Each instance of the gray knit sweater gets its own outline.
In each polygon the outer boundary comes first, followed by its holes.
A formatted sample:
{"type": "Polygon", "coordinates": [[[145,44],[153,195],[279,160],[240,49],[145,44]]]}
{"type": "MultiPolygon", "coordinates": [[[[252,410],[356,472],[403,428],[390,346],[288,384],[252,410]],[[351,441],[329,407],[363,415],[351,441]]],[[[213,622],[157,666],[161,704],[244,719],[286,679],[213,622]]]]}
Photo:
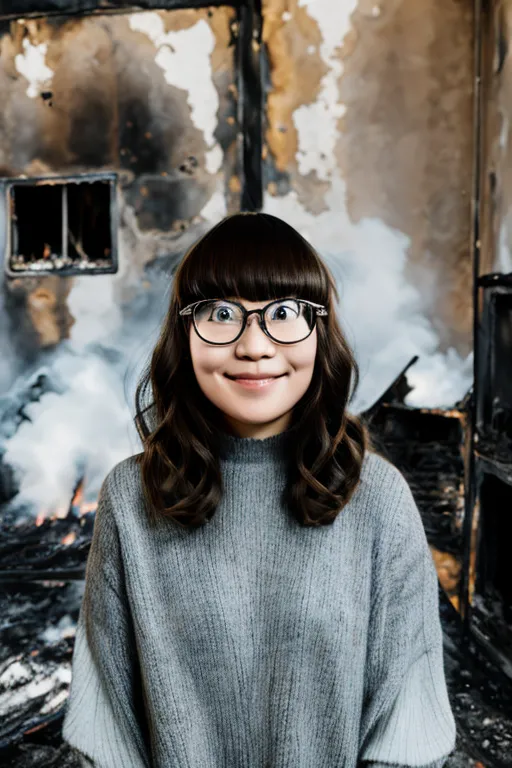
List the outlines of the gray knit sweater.
{"type": "Polygon", "coordinates": [[[62,734],[82,764],[106,768],[362,768],[367,762],[375,768],[403,766],[441,768],[455,745],[455,724],[447,694],[438,606],[438,580],[419,513],[404,475],[379,455],[367,452],[356,492],[332,525],[310,528],[302,526],[281,505],[291,435],[286,432],[262,440],[224,435],[221,462],[225,491],[217,511],[206,525],[191,532],[163,520],[154,531],[147,522],[139,469],[132,456],[110,470],[101,488],[73,654],[71,685],[62,734]]]}

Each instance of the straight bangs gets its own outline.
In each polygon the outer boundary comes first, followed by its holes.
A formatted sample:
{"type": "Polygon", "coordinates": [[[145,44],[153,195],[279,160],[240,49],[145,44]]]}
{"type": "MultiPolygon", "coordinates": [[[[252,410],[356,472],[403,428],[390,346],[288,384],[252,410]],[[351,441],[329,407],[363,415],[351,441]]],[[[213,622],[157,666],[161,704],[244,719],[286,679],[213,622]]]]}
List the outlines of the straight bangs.
{"type": "Polygon", "coordinates": [[[296,230],[285,222],[269,214],[236,213],[226,218],[210,230],[187,254],[180,265],[176,288],[179,305],[183,307],[197,300],[213,298],[242,298],[248,301],[262,301],[290,297],[300,298],[326,305],[329,301],[331,287],[336,290],[329,280],[326,271],[314,249],[296,230]]]}

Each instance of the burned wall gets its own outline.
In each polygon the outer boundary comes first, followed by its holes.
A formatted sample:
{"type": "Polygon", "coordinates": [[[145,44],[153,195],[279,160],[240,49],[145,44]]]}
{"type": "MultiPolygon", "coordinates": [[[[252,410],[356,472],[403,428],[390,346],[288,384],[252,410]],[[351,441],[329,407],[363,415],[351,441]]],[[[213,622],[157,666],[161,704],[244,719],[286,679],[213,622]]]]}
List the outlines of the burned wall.
{"type": "MultiPolygon", "coordinates": [[[[116,198],[110,212],[116,221],[117,265],[112,274],[102,274],[84,253],[71,276],[59,270],[59,255],[48,242],[38,259],[27,253],[23,274],[7,274],[12,211],[4,194],[0,216],[4,247],[0,289],[0,346],[3,356],[0,385],[5,397],[0,424],[0,459],[15,471],[17,482],[2,490],[2,502],[13,500],[18,509],[44,509],[48,515],[67,507],[76,486],[78,466],[87,466],[84,502],[95,499],[103,473],[117,460],[138,449],[130,411],[131,399],[124,386],[134,384],[165,311],[172,270],[192,242],[230,210],[238,210],[240,190],[233,180],[237,173],[237,117],[234,12],[233,8],[168,11],[99,16],[21,19],[10,22],[0,39],[0,91],[4,105],[0,125],[0,163],[4,185],[38,179],[39,191],[48,192],[46,208],[41,212],[41,198],[16,210],[18,235],[36,230],[41,219],[49,221],[62,215],[55,198],[56,181],[65,178],[80,182],[89,174],[116,174],[116,198]],[[64,467],[55,483],[45,456],[61,454],[64,467]],[[20,415],[26,405],[31,411],[30,419],[20,415]],[[74,427],[60,431],[63,420],[74,427]]],[[[75,187],[70,182],[66,213],[70,219],[75,187]]],[[[84,251],[82,240],[75,251],[84,251]]]]}
{"type": "MultiPolygon", "coordinates": [[[[17,502],[60,508],[74,491],[76,460],[90,466],[91,481],[84,489],[93,499],[99,477],[115,460],[139,449],[135,434],[120,436],[131,424],[130,401],[118,385],[128,372],[133,378],[145,360],[166,306],[172,270],[190,244],[224,214],[241,206],[240,138],[235,44],[239,32],[234,9],[220,8],[12,20],[0,39],[0,91],[5,105],[0,124],[0,158],[5,179],[115,172],[118,177],[118,269],[113,274],[3,276],[2,296],[4,365],[1,384],[11,400],[24,395],[42,364],[48,367],[47,390],[33,406],[30,422],[4,428],[3,461],[17,468],[21,489],[17,502]],[[47,482],[46,456],[54,434],[44,427],[63,412],[75,414],[76,424],[67,453],[65,479],[58,488],[47,482]],[[89,447],[91,422],[107,436],[103,454],[89,447]],[[85,370],[94,370],[102,385],[87,395],[85,370]],[[66,393],[62,400],[46,397],[55,387],[66,393]],[[89,411],[85,416],[79,408],[85,398],[89,411]]],[[[357,412],[369,408],[414,355],[420,358],[407,374],[411,390],[406,401],[409,406],[450,408],[469,388],[472,377],[470,311],[469,193],[471,180],[472,14],[467,2],[421,3],[355,1],[302,3],[273,0],[263,4],[263,40],[250,42],[259,59],[263,89],[263,209],[288,220],[315,245],[336,276],[340,295],[339,317],[361,365],[361,386],[350,406],[357,412]]],[[[3,228],[12,226],[4,210],[3,228]]]]}
{"type": "MultiPolygon", "coordinates": [[[[228,183],[235,170],[236,111],[232,35],[233,9],[223,8],[99,17],[14,20],[0,40],[0,91],[4,106],[0,127],[0,161],[4,178],[81,174],[90,171],[115,171],[119,177],[121,237],[132,239],[132,248],[124,250],[119,275],[113,280],[121,302],[126,275],[132,280],[157,254],[180,253],[189,238],[180,236],[192,226],[199,233],[211,208],[213,220],[237,205],[237,194],[228,183]],[[195,48],[199,73],[191,77],[189,65],[195,48]],[[122,219],[131,216],[129,225],[122,219]]],[[[6,281],[3,288],[12,344],[28,361],[36,359],[40,348],[51,346],[68,337],[73,320],[65,301],[74,281],[63,277],[63,286],[48,278],[6,281]],[[48,301],[35,300],[33,293],[43,290],[48,301]]],[[[4,387],[9,385],[9,376],[23,368],[21,364],[3,372],[4,387]]]]}

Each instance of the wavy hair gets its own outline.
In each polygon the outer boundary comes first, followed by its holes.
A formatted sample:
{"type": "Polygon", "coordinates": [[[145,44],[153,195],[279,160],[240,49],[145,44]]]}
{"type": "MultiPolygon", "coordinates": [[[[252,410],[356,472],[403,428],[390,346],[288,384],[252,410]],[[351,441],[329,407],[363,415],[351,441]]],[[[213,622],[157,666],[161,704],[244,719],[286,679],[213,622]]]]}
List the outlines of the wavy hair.
{"type": "Polygon", "coordinates": [[[328,315],[317,319],[317,351],[312,379],[308,389],[294,408],[290,427],[295,433],[284,501],[293,517],[304,526],[330,525],[350,499],[358,484],[365,452],[374,448],[368,427],[361,418],[347,413],[348,401],[359,384],[359,368],[336,318],[334,299],[340,300],[332,275],[313,247],[289,224],[267,213],[240,212],[225,217],[190,247],[176,269],[169,307],[149,363],[137,385],[135,423],[144,448],[135,459],[140,466],[143,490],[151,523],[163,518],[171,519],[183,528],[197,528],[212,518],[223,494],[223,482],[219,458],[219,430],[226,431],[219,410],[206,397],[197,383],[190,356],[190,316],[179,316],[179,310],[196,300],[234,296],[257,302],[293,296],[325,305],[328,315]]]}

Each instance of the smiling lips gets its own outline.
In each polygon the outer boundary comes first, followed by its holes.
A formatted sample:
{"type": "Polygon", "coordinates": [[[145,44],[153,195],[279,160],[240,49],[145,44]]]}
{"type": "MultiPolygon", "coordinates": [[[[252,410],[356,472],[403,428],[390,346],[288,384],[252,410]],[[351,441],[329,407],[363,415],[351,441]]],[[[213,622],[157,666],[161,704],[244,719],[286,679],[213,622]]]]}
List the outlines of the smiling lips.
{"type": "Polygon", "coordinates": [[[230,380],[246,388],[251,389],[259,389],[263,388],[267,386],[286,375],[287,374],[281,374],[281,375],[268,378],[258,378],[260,377],[246,378],[238,377],[236,378],[227,376],[230,380]]]}
{"type": "Polygon", "coordinates": [[[240,374],[235,376],[228,375],[230,374],[225,374],[227,377],[233,380],[266,380],[278,378],[286,374],[275,375],[269,374],[253,374],[244,372],[240,374]]]}

